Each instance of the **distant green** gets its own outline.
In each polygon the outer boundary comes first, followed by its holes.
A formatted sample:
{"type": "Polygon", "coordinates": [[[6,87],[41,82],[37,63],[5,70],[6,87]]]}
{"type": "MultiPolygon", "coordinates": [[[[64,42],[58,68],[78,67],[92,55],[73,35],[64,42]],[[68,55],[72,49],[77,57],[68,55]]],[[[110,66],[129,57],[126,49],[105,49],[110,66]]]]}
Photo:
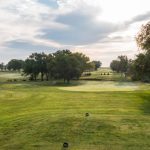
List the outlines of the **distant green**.
{"type": "Polygon", "coordinates": [[[126,80],[130,80],[129,76],[128,78],[125,78],[125,77],[120,74],[122,73],[117,73],[112,71],[110,68],[101,68],[96,71],[89,72],[92,74],[89,76],[82,76],[81,79],[84,80],[82,79],[87,80],[95,80],[110,81],[119,81],[117,80],[121,81],[126,80]]]}

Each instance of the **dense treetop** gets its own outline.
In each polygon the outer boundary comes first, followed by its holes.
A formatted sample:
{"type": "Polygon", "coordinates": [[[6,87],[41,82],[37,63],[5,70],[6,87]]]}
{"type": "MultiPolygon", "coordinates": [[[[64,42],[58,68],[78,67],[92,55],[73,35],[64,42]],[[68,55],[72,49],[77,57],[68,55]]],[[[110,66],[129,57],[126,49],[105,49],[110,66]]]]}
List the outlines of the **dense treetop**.
{"type": "Polygon", "coordinates": [[[63,80],[68,82],[72,79],[77,79],[81,76],[84,71],[91,68],[95,68],[95,66],[91,65],[90,58],[85,55],[81,53],[72,53],[71,51],[67,50],[60,50],[52,54],[38,53],[34,53],[28,57],[25,61],[23,69],[24,74],[31,77],[29,78],[32,80],[36,80],[39,75],[41,76],[41,80],[45,80],[44,79],[45,76],[46,80],[53,79],[63,79],[63,80]]]}
{"type": "Polygon", "coordinates": [[[149,21],[146,25],[142,25],[140,32],[138,33],[136,37],[137,45],[142,49],[150,52],[150,23],[149,21]]]}

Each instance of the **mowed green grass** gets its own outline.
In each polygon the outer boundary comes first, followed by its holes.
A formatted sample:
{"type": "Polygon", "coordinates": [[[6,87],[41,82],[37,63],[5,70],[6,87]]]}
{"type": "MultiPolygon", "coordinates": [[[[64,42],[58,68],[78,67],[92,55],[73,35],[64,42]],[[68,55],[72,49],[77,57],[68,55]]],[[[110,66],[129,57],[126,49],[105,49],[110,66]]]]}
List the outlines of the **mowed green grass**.
{"type": "Polygon", "coordinates": [[[0,70],[0,82],[2,82],[13,79],[22,79],[23,78],[19,72],[1,72],[0,70]]]}
{"type": "Polygon", "coordinates": [[[78,86],[71,85],[69,86],[64,86],[66,87],[62,86],[58,87],[59,89],[71,91],[90,91],[88,92],[93,91],[93,92],[96,91],[100,91],[98,92],[102,91],[105,92],[105,91],[109,92],[107,91],[130,91],[149,89],[149,84],[145,84],[138,82],[123,82],[115,81],[117,82],[111,81],[80,81],[78,85],[78,86]]]}
{"type": "Polygon", "coordinates": [[[77,82],[73,81],[71,85],[53,85],[49,82],[26,82],[4,83],[0,83],[0,150],[63,150],[62,146],[63,142],[69,142],[69,150],[150,150],[150,84],[134,83],[112,82],[91,81],[77,82]],[[90,85],[91,88],[91,92],[89,88],[84,90],[82,90],[90,85]],[[88,117],[84,117],[87,112],[91,115],[88,117]],[[79,89],[78,91],[71,88],[79,89]],[[105,87],[105,91],[101,89],[105,87]],[[136,87],[134,90],[131,88],[136,87]],[[122,84],[118,86],[119,83],[122,84]]]}

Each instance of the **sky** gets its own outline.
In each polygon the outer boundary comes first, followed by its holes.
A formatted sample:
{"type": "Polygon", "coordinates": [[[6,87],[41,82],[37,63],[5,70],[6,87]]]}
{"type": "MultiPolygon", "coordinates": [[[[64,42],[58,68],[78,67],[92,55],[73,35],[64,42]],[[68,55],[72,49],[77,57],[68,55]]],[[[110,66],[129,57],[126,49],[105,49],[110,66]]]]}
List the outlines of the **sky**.
{"type": "Polygon", "coordinates": [[[7,63],[11,59],[25,59],[32,53],[37,52],[54,53],[56,50],[69,49],[74,52],[81,52],[89,56],[91,60],[100,60],[103,64],[103,66],[109,66],[110,62],[115,59],[120,55],[126,55],[130,58],[135,58],[135,55],[139,53],[139,51],[135,41],[135,37],[140,29],[142,24],[146,24],[150,19],[150,0],[0,0],[0,63],[3,62],[7,63]]]}

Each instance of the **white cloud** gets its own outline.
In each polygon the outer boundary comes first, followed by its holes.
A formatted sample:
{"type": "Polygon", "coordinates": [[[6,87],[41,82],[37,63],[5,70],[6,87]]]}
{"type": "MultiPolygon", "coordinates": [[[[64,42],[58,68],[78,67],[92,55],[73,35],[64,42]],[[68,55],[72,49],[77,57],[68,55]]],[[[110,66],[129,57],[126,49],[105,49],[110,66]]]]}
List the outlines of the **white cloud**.
{"type": "Polygon", "coordinates": [[[39,45],[45,47],[64,48],[68,48],[84,52],[89,55],[93,59],[99,59],[103,60],[105,65],[109,64],[110,60],[114,58],[114,56],[121,54],[127,54],[132,58],[137,51],[136,44],[134,40],[135,36],[139,29],[142,23],[146,23],[149,19],[149,10],[150,0],[138,0],[134,1],[130,0],[66,0],[56,0],[57,8],[52,6],[50,2],[48,6],[41,1],[37,0],[1,0],[0,3],[0,52],[3,56],[0,61],[5,61],[12,56],[8,57],[9,50],[16,55],[13,56],[22,57],[28,55],[30,51],[25,51],[23,48],[19,50],[9,47],[7,43],[15,41],[25,43],[29,43],[29,45],[37,46],[39,45]],[[47,32],[49,38],[44,38],[45,33],[44,30],[47,32]],[[62,19],[65,15],[65,20],[62,19]],[[51,31],[49,34],[47,30],[51,31]],[[52,30],[53,32],[53,37],[52,35],[52,30]]]}
{"type": "MultiPolygon", "coordinates": [[[[12,0],[11,2],[5,1],[7,2],[2,1],[0,7],[0,27],[1,33],[0,40],[1,44],[2,44],[8,41],[15,40],[25,40],[29,41],[34,42],[38,41],[44,44],[48,44],[47,40],[39,39],[35,36],[42,34],[40,31],[41,28],[45,27],[54,28],[52,27],[58,28],[62,28],[63,26],[53,21],[53,14],[51,17],[51,13],[53,13],[53,10],[48,7],[44,5],[42,5],[36,1],[26,0],[12,0]],[[50,20],[45,20],[48,19],[50,20]]],[[[49,45],[54,43],[54,46],[58,45],[57,42],[56,42],[49,40],[49,45]]]]}

